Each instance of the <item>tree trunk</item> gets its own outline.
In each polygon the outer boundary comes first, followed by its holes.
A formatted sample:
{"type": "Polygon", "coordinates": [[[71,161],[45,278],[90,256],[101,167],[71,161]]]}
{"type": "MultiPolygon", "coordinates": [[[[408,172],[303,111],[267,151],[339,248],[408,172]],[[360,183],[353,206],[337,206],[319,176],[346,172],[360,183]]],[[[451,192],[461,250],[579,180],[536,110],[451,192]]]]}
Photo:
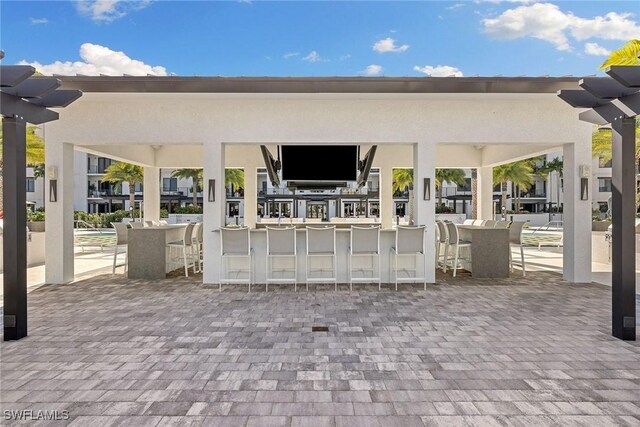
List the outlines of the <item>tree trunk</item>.
{"type": "Polygon", "coordinates": [[[472,207],[471,205],[472,211],[472,218],[474,219],[478,219],[478,213],[477,209],[478,203],[477,204],[478,199],[477,184],[477,169],[473,169],[472,172],[471,187],[472,207]]]}
{"type": "Polygon", "coordinates": [[[442,191],[442,185],[441,185],[437,188],[438,198],[438,207],[441,208],[442,208],[442,198],[443,200],[442,191]]]}
{"type": "Polygon", "coordinates": [[[0,213],[2,213],[2,215],[0,215],[0,219],[2,218],[3,214],[3,174],[1,168],[0,170],[0,213]]]}
{"type": "Polygon", "coordinates": [[[133,210],[135,210],[135,182],[131,182],[133,183],[129,183],[129,197],[130,207],[131,217],[133,220],[134,216],[133,210]]]}
{"type": "Polygon", "coordinates": [[[197,207],[197,178],[193,177],[195,178],[192,178],[193,187],[192,190],[192,196],[193,198],[192,203],[194,207],[197,207]]]}
{"type": "Polygon", "coordinates": [[[413,225],[414,223],[414,190],[410,189],[409,190],[408,199],[409,207],[408,205],[409,220],[409,224],[413,225]]]}
{"type": "Polygon", "coordinates": [[[501,205],[501,215],[504,220],[506,220],[506,214],[507,194],[507,182],[503,182],[502,184],[501,205]]]}

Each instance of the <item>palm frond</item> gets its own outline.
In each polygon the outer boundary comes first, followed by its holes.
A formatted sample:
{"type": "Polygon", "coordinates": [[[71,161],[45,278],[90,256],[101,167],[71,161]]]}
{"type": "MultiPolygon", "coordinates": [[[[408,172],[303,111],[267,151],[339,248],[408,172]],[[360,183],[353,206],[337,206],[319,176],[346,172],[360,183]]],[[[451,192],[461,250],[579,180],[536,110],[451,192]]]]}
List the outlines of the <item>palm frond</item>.
{"type": "Polygon", "coordinates": [[[630,40],[620,48],[612,52],[606,60],[600,65],[599,69],[604,69],[608,67],[617,65],[620,66],[636,66],[640,65],[640,59],[637,57],[640,53],[640,40],[630,40]]]}

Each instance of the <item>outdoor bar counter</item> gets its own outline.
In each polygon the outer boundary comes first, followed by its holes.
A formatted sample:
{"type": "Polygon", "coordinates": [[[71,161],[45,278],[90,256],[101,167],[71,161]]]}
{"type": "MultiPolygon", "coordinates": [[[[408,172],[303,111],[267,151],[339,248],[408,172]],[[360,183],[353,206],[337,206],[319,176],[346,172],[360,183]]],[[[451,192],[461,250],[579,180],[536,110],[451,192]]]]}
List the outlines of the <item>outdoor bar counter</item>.
{"type": "Polygon", "coordinates": [[[465,266],[472,274],[473,278],[508,278],[510,274],[509,257],[510,246],[508,229],[468,225],[459,225],[458,228],[461,240],[472,242],[471,247],[471,266],[465,266]]]}
{"type": "Polygon", "coordinates": [[[151,280],[164,279],[171,268],[170,269],[168,257],[167,243],[182,240],[186,224],[155,226],[136,228],[132,228],[128,230],[128,277],[131,279],[144,279],[151,280]]]}
{"type": "MultiPolygon", "coordinates": [[[[266,267],[266,256],[267,230],[263,228],[250,230],[251,246],[254,252],[254,283],[265,283],[266,267]]],[[[337,275],[338,283],[348,283],[348,265],[350,238],[350,228],[336,228],[336,245],[337,275]]],[[[391,283],[392,279],[390,275],[390,250],[395,244],[395,229],[381,229],[380,236],[380,251],[381,277],[383,283],[391,283]]],[[[306,241],[306,228],[297,228],[296,232],[297,254],[297,279],[299,284],[305,283],[306,241]]],[[[220,235],[219,230],[214,230],[214,253],[220,256],[220,235]]],[[[401,257],[398,262],[399,268],[405,263],[413,262],[413,257],[401,257]]],[[[418,263],[418,275],[423,276],[424,263],[421,259],[418,263]]],[[[329,224],[323,223],[321,224],[304,224],[312,226],[324,226],[329,224]]],[[[425,245],[434,244],[433,242],[425,242],[425,245]]],[[[205,260],[205,262],[217,261],[219,260],[205,260]]],[[[276,224],[269,224],[269,226],[276,226],[276,224]]],[[[366,225],[364,224],[352,224],[356,225],[366,225]]]]}

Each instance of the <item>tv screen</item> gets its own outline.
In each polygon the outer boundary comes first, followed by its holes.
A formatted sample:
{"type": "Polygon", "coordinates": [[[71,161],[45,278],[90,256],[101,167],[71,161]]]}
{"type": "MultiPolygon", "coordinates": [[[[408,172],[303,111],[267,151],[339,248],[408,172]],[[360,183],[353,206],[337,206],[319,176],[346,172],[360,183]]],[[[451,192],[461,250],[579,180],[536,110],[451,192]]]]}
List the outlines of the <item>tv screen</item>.
{"type": "Polygon", "coordinates": [[[290,181],[355,181],[357,176],[358,160],[358,147],[354,145],[282,145],[281,150],[282,158],[282,179],[290,181]]]}

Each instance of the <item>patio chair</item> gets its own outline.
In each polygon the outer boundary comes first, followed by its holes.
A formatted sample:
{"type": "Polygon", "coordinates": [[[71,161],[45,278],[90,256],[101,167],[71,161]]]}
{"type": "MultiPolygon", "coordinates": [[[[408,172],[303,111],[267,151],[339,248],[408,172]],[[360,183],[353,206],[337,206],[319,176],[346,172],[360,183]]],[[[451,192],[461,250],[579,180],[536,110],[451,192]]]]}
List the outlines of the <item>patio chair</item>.
{"type": "Polygon", "coordinates": [[[131,227],[132,228],[141,228],[145,227],[145,223],[136,221],[132,221],[128,223],[131,227]]]}
{"type": "Polygon", "coordinates": [[[496,222],[495,220],[486,220],[484,226],[490,228],[495,228],[496,222]]]}
{"type": "Polygon", "coordinates": [[[297,258],[296,231],[296,227],[266,227],[267,233],[266,283],[266,290],[267,292],[269,283],[294,283],[294,291],[297,291],[297,258]],[[283,276],[291,272],[293,277],[274,277],[277,271],[283,276]],[[287,262],[291,263],[288,267],[287,262]]]}
{"type": "Polygon", "coordinates": [[[472,225],[474,224],[474,220],[472,219],[466,219],[463,221],[463,225],[472,225]]]}
{"type": "Polygon", "coordinates": [[[443,249],[443,245],[445,249],[448,241],[448,235],[446,223],[442,221],[436,221],[436,267],[441,262],[443,272],[446,272],[446,263],[447,261],[445,256],[447,252],[443,249]],[[440,258],[444,258],[442,262],[440,260],[440,258]]]}
{"type": "Polygon", "coordinates": [[[510,262],[510,268],[513,272],[513,257],[511,249],[514,245],[515,246],[520,248],[521,261],[522,275],[524,278],[526,274],[525,269],[525,262],[523,246],[523,236],[522,232],[526,222],[522,221],[513,221],[509,229],[509,238],[510,246],[509,250],[510,262]]]}
{"type": "Polygon", "coordinates": [[[335,226],[319,227],[308,226],[306,229],[306,249],[306,272],[305,283],[308,291],[309,282],[320,283],[334,283],[336,292],[337,290],[336,246],[335,231],[335,226]],[[319,268],[311,269],[311,260],[331,260],[331,267],[327,268],[324,264],[319,268]],[[313,272],[321,273],[326,272],[330,273],[330,277],[310,277],[313,272]]]}
{"type": "Polygon", "coordinates": [[[250,233],[248,227],[220,227],[221,239],[221,263],[220,268],[219,291],[222,291],[222,283],[248,283],[250,293],[253,280],[253,252],[250,241],[250,233]],[[240,274],[248,274],[248,278],[239,278],[240,274]],[[235,274],[235,277],[230,277],[229,274],[235,274]],[[243,267],[242,263],[246,263],[243,267]]]}
{"type": "Polygon", "coordinates": [[[158,221],[160,226],[164,226],[168,225],[168,222],[165,220],[161,220],[159,221],[158,221]]]}
{"type": "Polygon", "coordinates": [[[182,258],[182,262],[184,269],[185,277],[188,277],[188,268],[192,266],[194,274],[197,273],[197,268],[193,243],[193,236],[194,224],[189,224],[185,227],[182,240],[167,243],[170,253],[170,260],[173,261],[182,258]],[[179,254],[175,256],[171,253],[177,250],[179,254]]]}
{"type": "Polygon", "coordinates": [[[349,251],[349,280],[350,290],[353,291],[353,282],[361,282],[368,283],[377,282],[379,290],[381,289],[380,252],[380,226],[351,226],[351,231],[349,251]],[[370,259],[370,265],[354,267],[354,259],[370,259]],[[354,270],[358,270],[362,272],[362,277],[353,277],[354,270]],[[365,276],[368,271],[371,276],[365,276]]]}
{"type": "Polygon", "coordinates": [[[473,225],[476,226],[483,226],[485,222],[484,220],[477,219],[473,221],[473,225]]]}
{"type": "Polygon", "coordinates": [[[114,248],[114,254],[113,263],[112,274],[115,274],[116,268],[124,265],[124,271],[127,272],[128,262],[128,225],[125,223],[120,223],[112,222],[111,225],[115,229],[116,233],[116,244],[114,248]],[[125,260],[123,264],[117,264],[117,258],[120,253],[125,253],[125,260]],[[123,252],[119,251],[123,248],[123,252]]]}
{"type": "Polygon", "coordinates": [[[503,220],[499,220],[501,221],[496,221],[494,228],[509,228],[509,227],[511,223],[509,221],[503,220]]]}
{"type": "Polygon", "coordinates": [[[425,226],[397,226],[396,233],[395,246],[390,249],[390,265],[391,273],[393,277],[396,291],[398,288],[398,283],[408,283],[423,282],[426,291],[426,261],[424,241],[425,226]],[[398,258],[407,258],[411,256],[414,260],[413,268],[403,268],[402,271],[406,273],[406,277],[398,278],[398,258]],[[418,276],[418,266],[420,257],[422,258],[423,268],[423,277],[418,276]],[[408,276],[409,272],[413,272],[413,276],[408,276]]]}
{"type": "Polygon", "coordinates": [[[197,272],[202,272],[202,262],[201,258],[202,242],[202,229],[203,225],[200,221],[194,224],[191,241],[192,243],[192,249],[194,261],[197,267],[197,272]]]}
{"type": "MultiPolygon", "coordinates": [[[[453,256],[453,263],[451,268],[453,269],[453,277],[456,277],[456,275],[459,263],[460,249],[463,248],[471,248],[471,242],[460,240],[459,232],[456,224],[450,223],[447,226],[448,236],[448,241],[447,245],[445,249],[445,265],[448,257],[449,249],[453,247],[455,252],[453,256]]],[[[470,250],[469,252],[469,258],[470,256],[470,250]]]]}

